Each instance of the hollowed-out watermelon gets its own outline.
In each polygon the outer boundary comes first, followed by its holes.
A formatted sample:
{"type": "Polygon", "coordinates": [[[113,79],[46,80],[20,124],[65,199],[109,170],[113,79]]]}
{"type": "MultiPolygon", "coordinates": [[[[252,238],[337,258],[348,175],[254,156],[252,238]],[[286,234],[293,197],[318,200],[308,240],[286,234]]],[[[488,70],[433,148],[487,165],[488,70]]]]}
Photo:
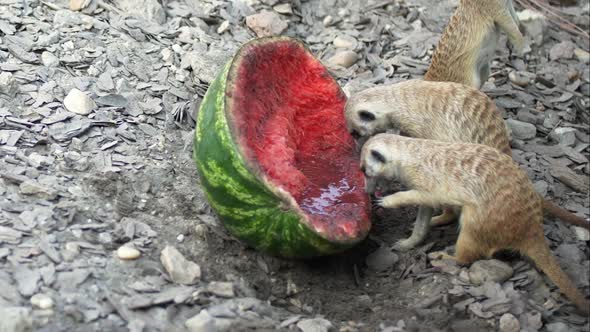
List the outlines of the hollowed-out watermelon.
{"type": "Polygon", "coordinates": [[[300,258],[330,254],[349,248],[366,237],[370,227],[370,202],[364,191],[364,178],[359,169],[359,160],[353,139],[346,130],[343,111],[346,98],[336,81],[331,77],[324,66],[297,40],[285,37],[269,37],[254,40],[243,45],[210,86],[199,109],[195,136],[194,155],[203,188],[212,207],[220,219],[233,235],[260,250],[279,256],[300,258]]]}

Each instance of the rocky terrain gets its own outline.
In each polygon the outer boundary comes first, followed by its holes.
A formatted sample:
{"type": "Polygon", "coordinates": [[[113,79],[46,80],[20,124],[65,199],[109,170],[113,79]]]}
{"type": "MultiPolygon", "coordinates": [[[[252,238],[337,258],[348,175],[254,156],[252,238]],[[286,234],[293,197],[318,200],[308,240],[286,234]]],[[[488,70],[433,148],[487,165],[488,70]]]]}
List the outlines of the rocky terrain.
{"type": "MultiPolygon", "coordinates": [[[[448,261],[431,260],[427,253],[452,246],[457,234],[456,224],[434,229],[422,247],[406,253],[391,251],[392,243],[410,234],[415,208],[376,214],[372,233],[364,243],[340,255],[308,261],[288,261],[261,254],[233,239],[221,226],[204,199],[191,155],[195,113],[207,88],[219,69],[242,43],[258,35],[282,34],[302,39],[329,68],[348,94],[370,86],[423,77],[438,39],[458,1],[396,0],[295,0],[288,2],[276,0],[116,0],[0,0],[0,331],[434,331],[589,331],[588,317],[579,316],[549,280],[521,258],[508,256],[460,267],[448,261]]],[[[503,36],[493,64],[491,77],[482,90],[495,100],[511,128],[514,159],[526,170],[540,193],[580,216],[589,217],[590,94],[589,39],[552,23],[550,14],[543,16],[517,5],[527,42],[524,56],[510,56],[503,36]]],[[[589,294],[589,232],[547,217],[544,231],[559,262],[585,294],[589,294]]],[[[564,16],[587,31],[589,26],[589,0],[580,0],[577,5],[561,8],[564,16]]]]}

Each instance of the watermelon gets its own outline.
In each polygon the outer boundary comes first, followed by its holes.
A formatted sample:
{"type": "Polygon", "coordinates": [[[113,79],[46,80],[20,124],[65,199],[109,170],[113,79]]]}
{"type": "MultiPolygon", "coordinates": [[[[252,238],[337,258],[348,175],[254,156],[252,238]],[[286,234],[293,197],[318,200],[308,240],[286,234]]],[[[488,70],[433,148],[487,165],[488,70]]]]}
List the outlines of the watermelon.
{"type": "Polygon", "coordinates": [[[252,247],[270,254],[290,258],[304,258],[332,254],[349,248],[365,238],[370,228],[370,200],[364,189],[364,178],[359,169],[359,155],[353,139],[346,130],[343,109],[347,98],[326,69],[299,40],[285,37],[265,37],[245,43],[224,67],[209,87],[199,109],[194,140],[194,156],[202,187],[211,206],[228,231],[252,247]]]}

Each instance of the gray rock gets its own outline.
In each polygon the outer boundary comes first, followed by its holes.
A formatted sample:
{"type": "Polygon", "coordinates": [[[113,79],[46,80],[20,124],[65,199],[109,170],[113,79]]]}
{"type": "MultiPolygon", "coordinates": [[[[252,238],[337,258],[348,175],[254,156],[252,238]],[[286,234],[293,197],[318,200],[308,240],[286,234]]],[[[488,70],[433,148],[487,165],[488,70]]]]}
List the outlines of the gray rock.
{"type": "Polygon", "coordinates": [[[31,297],[30,301],[33,306],[40,309],[44,310],[49,309],[53,307],[54,303],[52,298],[44,294],[36,294],[31,297]]]}
{"type": "Polygon", "coordinates": [[[540,194],[543,197],[545,197],[548,191],[549,185],[546,181],[542,180],[541,180],[534,182],[533,186],[536,192],[540,194]]]}
{"type": "Polygon", "coordinates": [[[316,318],[312,319],[305,319],[301,320],[297,323],[297,327],[303,332],[326,332],[330,331],[333,327],[332,323],[326,319],[320,318],[316,318]]]}
{"type": "Polygon", "coordinates": [[[215,324],[215,318],[208,313],[207,310],[201,310],[199,314],[189,319],[185,323],[185,325],[190,332],[217,332],[215,324]]]}
{"type": "Polygon", "coordinates": [[[513,315],[509,313],[504,313],[501,317],[499,321],[499,326],[500,332],[519,332],[520,330],[520,324],[517,318],[513,315]]]}
{"type": "Polygon", "coordinates": [[[548,324],[544,327],[546,328],[548,332],[568,332],[573,330],[566,324],[562,322],[555,322],[553,323],[548,324]]]}
{"type": "Polygon", "coordinates": [[[267,36],[280,35],[283,31],[287,29],[288,25],[285,21],[283,21],[277,13],[273,11],[263,10],[262,12],[257,14],[251,15],[246,17],[246,24],[251,30],[255,32],[258,37],[263,37],[267,36]]]}
{"type": "Polygon", "coordinates": [[[577,238],[581,241],[590,241],[590,232],[586,229],[581,227],[575,226],[573,228],[577,238]]]}
{"type": "Polygon", "coordinates": [[[333,41],[333,43],[334,47],[338,48],[353,49],[357,46],[358,42],[357,41],[354,37],[348,36],[337,36],[333,41]]]}
{"type": "Polygon", "coordinates": [[[0,95],[4,94],[10,97],[12,97],[15,95],[17,88],[16,80],[13,77],[12,73],[7,72],[4,72],[0,73],[0,95]]]}
{"type": "Polygon", "coordinates": [[[511,266],[501,261],[494,259],[490,260],[481,260],[473,263],[469,269],[469,278],[471,282],[476,285],[481,285],[488,281],[502,283],[513,275],[513,270],[511,266]]]}
{"type": "Polygon", "coordinates": [[[574,53],[577,59],[582,62],[586,63],[590,62],[590,53],[582,49],[578,48],[577,47],[574,51],[574,53]]]}
{"type": "Polygon", "coordinates": [[[579,175],[567,167],[552,165],[550,172],[551,176],[552,176],[573,189],[580,192],[587,192],[590,185],[590,180],[585,176],[579,175]]]}
{"type": "Polygon", "coordinates": [[[508,119],[506,122],[514,138],[519,139],[525,140],[534,138],[536,135],[536,127],[532,124],[512,119],[508,119]]]}
{"type": "Polygon", "coordinates": [[[359,56],[355,52],[347,50],[348,51],[341,51],[337,53],[327,60],[327,64],[334,66],[340,66],[346,68],[347,68],[353,65],[359,58],[359,56]]]}
{"type": "Polygon", "coordinates": [[[126,12],[135,16],[146,20],[155,22],[159,24],[164,24],[166,21],[166,15],[164,9],[160,3],[156,0],[121,0],[116,3],[120,8],[126,12]]]}
{"type": "Polygon", "coordinates": [[[569,146],[573,146],[576,142],[576,132],[577,130],[573,128],[563,127],[559,127],[561,128],[557,128],[552,131],[550,137],[561,145],[569,146]]]}
{"type": "Polygon", "coordinates": [[[27,332],[32,331],[32,325],[31,312],[29,308],[23,307],[0,307],[0,317],[2,317],[0,320],[0,332],[27,332]]]}
{"type": "Polygon", "coordinates": [[[577,244],[569,244],[565,243],[560,245],[554,251],[556,255],[560,257],[576,263],[580,262],[584,259],[584,255],[580,249],[578,248],[577,244]]]}
{"type": "Polygon", "coordinates": [[[544,112],[544,117],[543,126],[546,128],[551,129],[555,127],[559,122],[560,118],[558,113],[552,110],[548,110],[544,112]]]}
{"type": "Polygon", "coordinates": [[[398,255],[391,251],[391,249],[385,247],[381,247],[366,257],[366,263],[369,268],[376,271],[382,271],[392,267],[399,260],[398,255]]]}
{"type": "Polygon", "coordinates": [[[576,48],[575,44],[570,41],[565,41],[554,45],[550,50],[549,52],[549,56],[551,60],[566,59],[572,59],[574,55],[574,51],[576,48]]]}
{"type": "Polygon", "coordinates": [[[513,71],[509,73],[509,80],[514,84],[518,86],[525,87],[529,84],[530,78],[522,73],[517,71],[513,71]]]}
{"type": "Polygon", "coordinates": [[[188,260],[173,246],[166,246],[164,250],[161,253],[160,260],[174,282],[189,285],[195,283],[201,276],[201,269],[197,264],[188,260]]]}
{"type": "Polygon", "coordinates": [[[49,67],[58,67],[60,62],[58,58],[52,53],[47,51],[44,51],[41,56],[41,60],[44,66],[49,67]]]}
{"type": "Polygon", "coordinates": [[[222,297],[230,298],[235,296],[234,287],[234,286],[232,282],[216,282],[215,281],[207,285],[207,291],[211,292],[211,293],[216,295],[222,297]]]}
{"type": "Polygon", "coordinates": [[[23,265],[17,265],[14,270],[14,280],[16,280],[18,287],[18,291],[24,296],[30,296],[34,294],[38,290],[39,284],[41,277],[39,270],[33,270],[29,269],[23,265]]]}

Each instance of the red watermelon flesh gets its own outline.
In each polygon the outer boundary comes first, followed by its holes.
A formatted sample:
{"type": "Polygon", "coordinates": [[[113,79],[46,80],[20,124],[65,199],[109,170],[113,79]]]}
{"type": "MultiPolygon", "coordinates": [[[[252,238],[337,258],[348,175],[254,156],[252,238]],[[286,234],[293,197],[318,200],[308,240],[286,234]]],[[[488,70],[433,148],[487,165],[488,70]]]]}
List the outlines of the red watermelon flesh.
{"type": "Polygon", "coordinates": [[[279,42],[265,44],[252,44],[251,49],[244,53],[234,78],[231,98],[232,126],[249,164],[258,166],[272,183],[290,193],[307,217],[311,227],[327,238],[336,239],[356,238],[369,228],[369,200],[364,190],[364,178],[359,169],[359,160],[354,141],[346,129],[343,112],[346,97],[335,80],[330,76],[325,67],[304,48],[292,42],[279,42]]]}

